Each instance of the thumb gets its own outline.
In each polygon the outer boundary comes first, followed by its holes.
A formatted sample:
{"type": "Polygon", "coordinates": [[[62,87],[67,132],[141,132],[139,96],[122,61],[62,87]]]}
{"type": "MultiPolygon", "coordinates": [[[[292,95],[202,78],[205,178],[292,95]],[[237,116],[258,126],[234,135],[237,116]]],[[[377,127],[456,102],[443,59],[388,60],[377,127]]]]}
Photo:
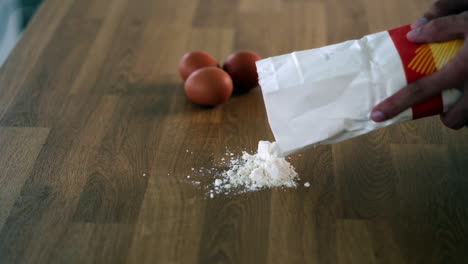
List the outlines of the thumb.
{"type": "Polygon", "coordinates": [[[446,113],[441,114],[441,119],[444,124],[448,127],[454,129],[459,129],[466,125],[468,121],[468,84],[465,84],[463,91],[462,89],[463,94],[457,103],[446,113]]]}
{"type": "Polygon", "coordinates": [[[434,42],[439,42],[451,40],[456,39],[460,39],[465,37],[468,31],[468,11],[458,15],[452,15],[434,19],[430,21],[426,24],[410,31],[407,35],[408,40],[415,42],[421,43],[434,42]]]}

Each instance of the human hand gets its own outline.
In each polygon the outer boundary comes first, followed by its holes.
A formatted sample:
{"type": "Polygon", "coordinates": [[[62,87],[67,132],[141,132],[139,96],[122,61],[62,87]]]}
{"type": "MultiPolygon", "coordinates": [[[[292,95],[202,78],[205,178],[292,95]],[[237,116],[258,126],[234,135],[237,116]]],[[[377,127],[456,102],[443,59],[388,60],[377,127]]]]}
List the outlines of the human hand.
{"type": "MultiPolygon", "coordinates": [[[[468,44],[466,40],[458,54],[448,63],[438,71],[408,85],[373,108],[371,115],[372,119],[377,122],[381,122],[389,119],[397,115],[411,106],[424,102],[446,89],[457,87],[461,90],[463,94],[459,100],[448,112],[441,114],[441,120],[448,127],[455,129],[459,129],[468,124],[468,44]]],[[[441,42],[456,39],[467,39],[468,35],[468,0],[439,0],[419,19],[412,25],[412,29],[407,36],[408,40],[419,43],[441,42]]]]}

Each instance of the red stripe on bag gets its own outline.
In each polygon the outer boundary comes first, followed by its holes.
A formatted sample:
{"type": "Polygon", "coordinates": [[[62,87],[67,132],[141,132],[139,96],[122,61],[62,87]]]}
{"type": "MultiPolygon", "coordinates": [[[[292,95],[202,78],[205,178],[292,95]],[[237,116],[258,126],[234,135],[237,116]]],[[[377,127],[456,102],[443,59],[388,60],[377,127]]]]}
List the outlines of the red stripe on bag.
{"type": "Polygon", "coordinates": [[[412,108],[413,120],[429,116],[440,114],[443,112],[443,99],[441,95],[440,94],[425,102],[415,105],[412,108]]]}
{"type": "MultiPolygon", "coordinates": [[[[419,72],[411,68],[410,69],[410,64],[417,54],[417,50],[423,45],[414,43],[408,41],[406,35],[411,29],[410,25],[399,27],[388,31],[397,50],[400,56],[405,73],[406,79],[408,84],[420,79],[428,75],[427,73],[419,72]]],[[[417,119],[442,113],[443,111],[443,99],[441,94],[439,94],[427,101],[420,104],[415,105],[412,107],[413,119],[417,119]]],[[[432,56],[432,54],[428,54],[428,56],[432,56]]]]}

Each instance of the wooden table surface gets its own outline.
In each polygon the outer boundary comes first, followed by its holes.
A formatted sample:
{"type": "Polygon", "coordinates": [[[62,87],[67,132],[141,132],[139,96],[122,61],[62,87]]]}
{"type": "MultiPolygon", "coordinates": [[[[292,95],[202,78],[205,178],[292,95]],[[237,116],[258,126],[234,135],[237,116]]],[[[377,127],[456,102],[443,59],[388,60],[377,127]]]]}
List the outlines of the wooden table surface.
{"type": "Polygon", "coordinates": [[[403,0],[155,0],[46,0],[0,73],[0,263],[468,263],[468,130],[454,131],[445,128],[436,117],[398,125],[334,145],[321,146],[293,156],[292,161],[303,182],[310,181],[310,188],[264,190],[250,193],[207,198],[206,189],[191,184],[186,175],[209,182],[211,176],[192,172],[191,168],[213,168],[228,148],[238,154],[243,150],[254,150],[259,140],[274,140],[267,122],[260,89],[232,98],[228,103],[210,110],[187,102],[176,70],[179,57],[188,50],[204,49],[221,60],[234,50],[249,49],[257,51],[265,57],[339,42],[412,22],[428,7],[430,0],[407,1],[403,0]]]}

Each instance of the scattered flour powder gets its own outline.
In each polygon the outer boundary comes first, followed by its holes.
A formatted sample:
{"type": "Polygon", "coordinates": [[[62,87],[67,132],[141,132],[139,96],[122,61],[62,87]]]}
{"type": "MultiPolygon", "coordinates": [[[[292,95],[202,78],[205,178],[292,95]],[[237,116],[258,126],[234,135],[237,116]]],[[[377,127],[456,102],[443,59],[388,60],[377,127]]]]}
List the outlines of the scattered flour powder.
{"type": "MultiPolygon", "coordinates": [[[[213,183],[215,193],[227,193],[234,189],[242,189],[245,191],[252,191],[264,188],[273,187],[293,187],[297,186],[298,175],[292,165],[284,158],[279,156],[279,150],[277,144],[266,141],[259,141],[257,153],[251,154],[244,152],[240,158],[231,158],[228,164],[228,169],[222,172],[220,176],[216,177],[213,183]]],[[[233,154],[228,155],[233,157],[233,154]]],[[[213,197],[210,193],[211,199],[213,197]]]]}

